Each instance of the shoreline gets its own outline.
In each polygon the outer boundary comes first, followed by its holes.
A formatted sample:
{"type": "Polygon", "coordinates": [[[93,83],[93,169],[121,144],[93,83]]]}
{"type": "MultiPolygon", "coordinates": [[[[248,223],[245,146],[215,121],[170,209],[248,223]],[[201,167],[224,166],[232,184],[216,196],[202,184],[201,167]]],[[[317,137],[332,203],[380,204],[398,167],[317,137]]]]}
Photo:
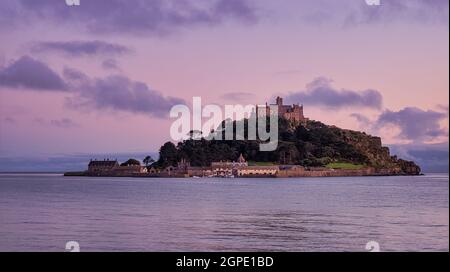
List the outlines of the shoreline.
{"type": "MultiPolygon", "coordinates": [[[[192,178],[204,179],[213,178],[221,178],[225,179],[242,178],[248,179],[257,178],[316,178],[339,177],[356,177],[387,176],[423,176],[427,174],[423,173],[418,174],[396,173],[373,173],[369,174],[365,173],[344,173],[340,171],[337,173],[333,174],[329,172],[325,173],[318,171],[310,171],[313,173],[306,173],[303,175],[261,175],[257,175],[235,176],[231,177],[215,176],[200,176],[178,175],[160,175],[138,174],[119,175],[111,174],[91,174],[84,172],[67,172],[63,173],[63,176],[68,177],[116,177],[139,178],[165,178],[169,179],[192,178]]],[[[447,173],[441,173],[444,174],[449,174],[447,173]]]]}

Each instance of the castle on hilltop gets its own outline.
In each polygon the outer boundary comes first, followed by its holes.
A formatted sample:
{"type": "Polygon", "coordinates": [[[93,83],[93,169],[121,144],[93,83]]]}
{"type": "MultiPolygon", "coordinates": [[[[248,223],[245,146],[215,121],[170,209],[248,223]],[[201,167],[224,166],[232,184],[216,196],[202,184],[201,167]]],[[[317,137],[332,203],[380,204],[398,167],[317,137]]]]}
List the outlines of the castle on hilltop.
{"type": "Polygon", "coordinates": [[[290,121],[293,121],[301,123],[308,121],[308,118],[305,117],[303,113],[303,105],[296,104],[290,105],[283,105],[283,98],[282,98],[278,96],[276,99],[276,104],[271,104],[269,105],[266,101],[266,105],[261,107],[262,106],[256,106],[257,116],[262,111],[266,110],[266,116],[270,115],[272,113],[271,108],[271,106],[277,106],[278,110],[278,115],[290,121]]]}

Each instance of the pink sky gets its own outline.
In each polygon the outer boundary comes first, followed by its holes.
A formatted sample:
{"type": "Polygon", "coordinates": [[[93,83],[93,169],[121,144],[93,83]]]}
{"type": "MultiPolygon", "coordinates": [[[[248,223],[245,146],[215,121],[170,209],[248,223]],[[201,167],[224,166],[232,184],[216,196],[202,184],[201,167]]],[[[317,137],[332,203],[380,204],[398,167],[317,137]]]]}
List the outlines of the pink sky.
{"type": "MultiPolygon", "coordinates": [[[[156,151],[163,142],[169,140],[169,129],[172,119],[106,105],[102,107],[91,106],[74,108],[67,105],[67,98],[77,101],[79,97],[70,91],[49,91],[11,85],[4,75],[15,62],[25,55],[46,65],[62,78],[64,68],[76,69],[93,79],[119,74],[133,81],[145,83],[149,89],[158,91],[163,97],[178,98],[190,102],[193,96],[201,96],[204,103],[232,104],[264,103],[276,95],[304,97],[307,84],[320,77],[333,79],[331,87],[339,94],[343,89],[359,94],[368,89],[376,90],[382,97],[381,108],[355,105],[350,101],[339,106],[327,105],[315,96],[310,98],[311,104],[302,101],[307,117],[345,128],[362,130],[382,136],[385,144],[418,143],[422,144],[448,142],[449,56],[448,0],[436,7],[423,1],[416,0],[421,10],[410,7],[407,1],[399,1],[405,8],[397,10],[386,1],[379,7],[366,7],[363,0],[349,0],[340,6],[333,1],[230,1],[236,2],[210,13],[208,19],[183,19],[181,23],[165,22],[149,22],[162,25],[158,31],[136,28],[136,34],[125,29],[109,30],[95,30],[102,25],[82,25],[85,19],[98,13],[113,16],[100,8],[102,1],[91,7],[82,1],[81,7],[66,7],[58,1],[45,0],[51,4],[37,8],[48,12],[39,18],[29,6],[6,1],[0,3],[0,18],[9,6],[23,12],[11,16],[7,22],[0,20],[0,152],[1,156],[46,155],[81,153],[133,152],[156,151]],[[45,42],[65,43],[74,41],[98,41],[130,48],[130,53],[99,52],[87,55],[72,55],[53,49],[33,50],[37,44],[45,42]],[[407,122],[414,122],[415,115],[430,131],[429,135],[418,134],[407,122]],[[59,18],[50,11],[59,9],[71,9],[67,19],[59,18]],[[115,59],[118,69],[106,69],[101,65],[105,59],[115,59]],[[235,93],[245,93],[238,102],[223,97],[235,93]],[[359,122],[351,115],[356,113],[364,116],[368,122],[359,122]],[[418,108],[411,113],[404,108],[418,108]],[[392,118],[381,122],[381,116],[392,118]],[[383,12],[368,10],[384,8],[383,12]],[[377,16],[370,17],[364,18],[374,12],[377,16]]],[[[215,6],[202,1],[201,10],[215,10],[215,6]]]]}

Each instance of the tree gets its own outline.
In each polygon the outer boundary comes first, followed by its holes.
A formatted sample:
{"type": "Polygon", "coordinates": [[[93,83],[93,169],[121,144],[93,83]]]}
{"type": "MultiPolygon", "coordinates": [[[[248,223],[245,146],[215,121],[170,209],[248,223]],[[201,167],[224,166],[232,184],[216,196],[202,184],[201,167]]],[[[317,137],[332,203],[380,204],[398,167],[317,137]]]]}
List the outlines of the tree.
{"type": "Polygon", "coordinates": [[[155,160],[150,156],[146,156],[143,160],[143,162],[146,166],[147,167],[155,162],[155,160]]]}
{"type": "Polygon", "coordinates": [[[162,146],[161,147],[159,153],[159,159],[157,163],[158,166],[163,168],[169,166],[175,166],[179,160],[180,158],[177,148],[172,142],[167,142],[162,146]]]}
{"type": "MultiPolygon", "coordinates": [[[[324,166],[330,161],[339,161],[370,165],[369,156],[376,158],[384,154],[382,148],[372,144],[371,136],[357,132],[353,132],[326,125],[317,121],[310,121],[300,124],[292,124],[280,117],[279,122],[279,142],[276,150],[268,152],[259,151],[260,140],[248,140],[248,128],[252,123],[244,120],[244,140],[228,140],[221,141],[208,137],[204,138],[199,131],[191,131],[191,138],[180,142],[175,145],[169,141],[160,148],[160,156],[155,166],[162,168],[169,166],[175,166],[180,159],[184,158],[189,160],[191,166],[209,166],[212,161],[234,161],[242,153],[248,161],[265,162],[284,164],[299,164],[307,166],[324,166]]],[[[230,120],[225,120],[213,133],[225,139],[225,124],[230,120]]],[[[236,121],[232,121],[233,128],[237,127],[236,121]]]]}

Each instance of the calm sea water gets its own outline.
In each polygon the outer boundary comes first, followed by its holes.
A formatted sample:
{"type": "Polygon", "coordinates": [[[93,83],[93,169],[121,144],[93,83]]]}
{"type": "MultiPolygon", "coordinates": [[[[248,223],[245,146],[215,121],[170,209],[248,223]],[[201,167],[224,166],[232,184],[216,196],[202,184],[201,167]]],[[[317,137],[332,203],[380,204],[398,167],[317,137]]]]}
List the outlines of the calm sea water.
{"type": "Polygon", "coordinates": [[[365,251],[366,242],[373,240],[378,242],[382,251],[449,251],[449,175],[431,175],[412,177],[365,177],[270,179],[154,179],[65,177],[54,174],[0,174],[0,251],[64,251],[66,242],[74,240],[79,243],[82,251],[352,251],[365,251]]]}

